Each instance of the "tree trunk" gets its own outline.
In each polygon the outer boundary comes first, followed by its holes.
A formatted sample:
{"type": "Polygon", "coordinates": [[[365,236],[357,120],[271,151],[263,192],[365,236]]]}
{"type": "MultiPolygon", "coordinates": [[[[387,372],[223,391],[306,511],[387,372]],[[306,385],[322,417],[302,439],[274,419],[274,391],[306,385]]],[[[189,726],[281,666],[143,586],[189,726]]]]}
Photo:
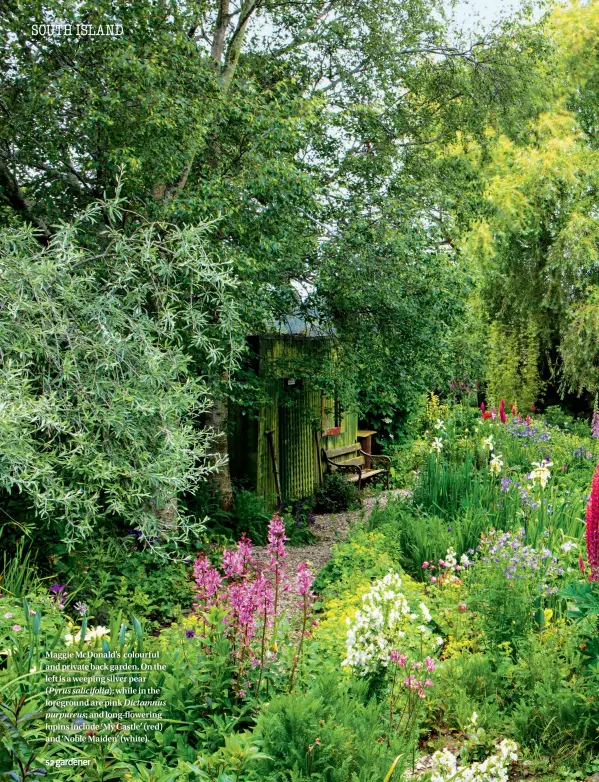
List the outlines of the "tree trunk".
{"type": "Polygon", "coordinates": [[[175,496],[168,500],[162,508],[156,508],[155,512],[158,522],[158,532],[161,539],[169,540],[173,534],[177,532],[179,527],[178,520],[178,508],[177,497],[175,496]]]}
{"type": "MultiPolygon", "coordinates": [[[[213,489],[219,496],[222,509],[226,511],[232,510],[234,503],[228,456],[228,440],[227,436],[228,422],[228,400],[224,394],[216,397],[208,414],[208,422],[214,433],[215,438],[213,451],[217,457],[222,457],[226,461],[217,470],[210,474],[210,479],[213,489]]],[[[221,381],[225,381],[229,378],[225,372],[221,377],[221,381]]]]}

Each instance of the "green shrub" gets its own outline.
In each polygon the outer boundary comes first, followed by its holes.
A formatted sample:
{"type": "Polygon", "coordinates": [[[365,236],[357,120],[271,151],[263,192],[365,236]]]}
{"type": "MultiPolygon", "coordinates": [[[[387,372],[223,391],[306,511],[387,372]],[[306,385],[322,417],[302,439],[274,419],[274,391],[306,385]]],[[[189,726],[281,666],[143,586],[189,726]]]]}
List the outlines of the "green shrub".
{"type": "Polygon", "coordinates": [[[56,563],[56,573],[60,583],[66,583],[70,603],[76,600],[87,606],[87,615],[90,620],[100,624],[106,624],[110,612],[122,611],[124,615],[133,615],[146,620],[149,627],[153,629],[172,621],[183,611],[190,610],[193,600],[192,585],[190,579],[190,564],[180,561],[168,561],[149,548],[139,548],[134,533],[123,538],[101,537],[90,543],[85,555],[66,555],[56,563]]]}
{"type": "Polygon", "coordinates": [[[235,500],[234,511],[232,515],[232,523],[235,539],[239,539],[244,532],[249,537],[255,545],[265,545],[267,541],[268,524],[272,516],[265,499],[254,492],[239,488],[235,493],[235,500]]]}
{"type": "Polygon", "coordinates": [[[329,474],[325,477],[323,485],[317,491],[315,496],[316,500],[316,506],[319,511],[326,513],[332,513],[345,511],[359,504],[359,492],[356,486],[348,481],[342,474],[337,472],[329,474]]]}
{"type": "Polygon", "coordinates": [[[285,780],[323,782],[381,782],[396,756],[403,755],[396,769],[398,780],[407,764],[411,740],[394,734],[386,736],[386,705],[368,697],[368,687],[366,681],[344,681],[334,673],[327,673],[318,677],[307,694],[293,693],[276,697],[262,712],[257,722],[256,732],[262,743],[262,751],[270,758],[260,762],[251,779],[262,782],[281,782],[285,780]]]}
{"type": "Polygon", "coordinates": [[[346,585],[382,577],[393,569],[397,570],[397,559],[392,556],[394,552],[390,550],[388,539],[380,533],[367,530],[362,524],[352,529],[347,540],[336,545],[333,549],[329,560],[318,573],[313,586],[317,591],[321,592],[328,587],[336,591],[335,586],[341,584],[346,585]]]}
{"type": "Polygon", "coordinates": [[[284,518],[286,533],[290,546],[310,544],[315,540],[313,529],[315,522],[314,512],[315,501],[315,497],[307,497],[297,500],[290,500],[281,511],[284,518]]]}
{"type": "Polygon", "coordinates": [[[590,424],[588,420],[580,419],[576,419],[571,415],[566,412],[558,405],[553,405],[547,407],[542,414],[547,424],[547,425],[557,427],[564,432],[574,434],[580,437],[588,437],[590,434],[590,424]]]}

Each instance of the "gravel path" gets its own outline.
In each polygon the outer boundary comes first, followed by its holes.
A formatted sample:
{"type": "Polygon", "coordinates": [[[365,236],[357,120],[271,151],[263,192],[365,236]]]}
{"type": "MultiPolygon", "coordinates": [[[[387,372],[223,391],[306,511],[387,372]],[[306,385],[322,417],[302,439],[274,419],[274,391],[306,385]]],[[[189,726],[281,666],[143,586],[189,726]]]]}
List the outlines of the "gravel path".
{"type": "MultiPolygon", "coordinates": [[[[375,496],[364,498],[360,509],[340,513],[316,515],[316,520],[313,529],[315,540],[311,545],[287,546],[287,572],[290,578],[294,576],[300,563],[305,561],[309,563],[315,575],[331,558],[331,552],[334,545],[345,539],[351,526],[368,518],[376,506],[384,507],[392,496],[407,496],[410,492],[406,490],[392,490],[375,496]]],[[[297,597],[291,592],[287,592],[282,595],[280,604],[283,612],[289,616],[297,611],[297,597]]],[[[267,562],[268,556],[266,547],[256,547],[252,550],[257,561],[267,562]]]]}

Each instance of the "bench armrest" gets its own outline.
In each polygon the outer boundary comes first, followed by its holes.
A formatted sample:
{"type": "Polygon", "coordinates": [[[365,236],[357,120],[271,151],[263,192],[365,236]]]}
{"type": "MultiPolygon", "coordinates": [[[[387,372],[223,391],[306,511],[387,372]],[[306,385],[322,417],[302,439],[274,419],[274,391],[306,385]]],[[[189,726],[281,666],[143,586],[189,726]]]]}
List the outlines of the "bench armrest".
{"type": "Polygon", "coordinates": [[[328,457],[323,449],[322,453],[325,463],[330,467],[338,470],[352,472],[360,476],[361,476],[361,467],[357,465],[346,464],[342,463],[338,463],[334,461],[328,457]]]}
{"type": "Polygon", "coordinates": [[[376,460],[386,462],[390,468],[391,465],[391,461],[390,457],[383,455],[377,455],[369,454],[360,449],[360,454],[368,458],[369,460],[376,461],[376,460]]]}

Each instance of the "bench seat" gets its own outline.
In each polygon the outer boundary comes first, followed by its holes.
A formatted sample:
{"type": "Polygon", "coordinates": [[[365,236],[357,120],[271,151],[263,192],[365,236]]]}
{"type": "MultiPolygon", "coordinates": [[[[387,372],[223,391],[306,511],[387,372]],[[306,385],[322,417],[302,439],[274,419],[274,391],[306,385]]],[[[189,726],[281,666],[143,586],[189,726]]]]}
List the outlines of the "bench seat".
{"type": "Polygon", "coordinates": [[[339,471],[346,473],[348,482],[357,483],[360,490],[362,486],[362,482],[379,475],[384,476],[387,490],[389,487],[389,480],[391,461],[389,457],[365,453],[361,448],[360,442],[322,451],[322,457],[330,472],[339,471]],[[383,465],[377,468],[376,463],[383,465]],[[373,467],[369,466],[372,461],[373,467]]]}
{"type": "MultiPolygon", "coordinates": [[[[361,470],[361,479],[364,480],[375,476],[376,475],[386,473],[386,470],[382,469],[377,469],[373,470],[361,470]]],[[[353,474],[348,476],[347,480],[350,482],[355,482],[359,480],[360,476],[353,474]]]]}

